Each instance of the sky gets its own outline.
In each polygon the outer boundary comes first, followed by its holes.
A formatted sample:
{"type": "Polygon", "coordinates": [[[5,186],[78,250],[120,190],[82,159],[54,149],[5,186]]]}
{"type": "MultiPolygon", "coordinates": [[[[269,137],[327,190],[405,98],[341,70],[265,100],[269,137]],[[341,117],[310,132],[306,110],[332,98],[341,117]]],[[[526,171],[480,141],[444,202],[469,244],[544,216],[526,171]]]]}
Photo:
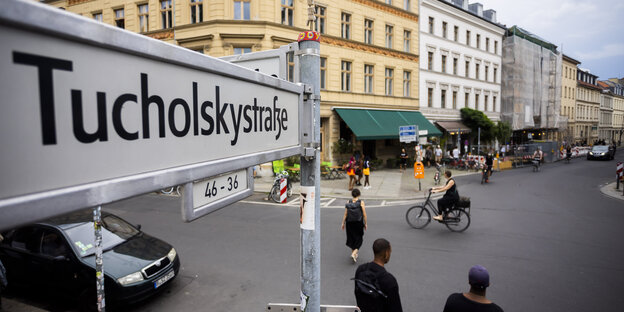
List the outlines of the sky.
{"type": "Polygon", "coordinates": [[[592,74],[598,75],[600,80],[617,77],[624,78],[624,0],[475,0],[470,0],[470,3],[480,2],[484,10],[491,9],[496,10],[498,22],[509,27],[516,25],[558,46],[559,51],[581,62],[580,68],[589,69],[592,74]]]}

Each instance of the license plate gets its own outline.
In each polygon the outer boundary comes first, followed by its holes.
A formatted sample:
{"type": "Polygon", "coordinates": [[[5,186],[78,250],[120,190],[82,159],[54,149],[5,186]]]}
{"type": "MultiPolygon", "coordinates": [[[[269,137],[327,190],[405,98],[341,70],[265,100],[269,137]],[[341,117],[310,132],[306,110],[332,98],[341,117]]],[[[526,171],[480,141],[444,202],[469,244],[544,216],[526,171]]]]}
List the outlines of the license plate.
{"type": "Polygon", "coordinates": [[[175,272],[172,270],[164,276],[160,278],[154,282],[154,288],[157,288],[161,286],[171,279],[175,276],[175,272]]]}

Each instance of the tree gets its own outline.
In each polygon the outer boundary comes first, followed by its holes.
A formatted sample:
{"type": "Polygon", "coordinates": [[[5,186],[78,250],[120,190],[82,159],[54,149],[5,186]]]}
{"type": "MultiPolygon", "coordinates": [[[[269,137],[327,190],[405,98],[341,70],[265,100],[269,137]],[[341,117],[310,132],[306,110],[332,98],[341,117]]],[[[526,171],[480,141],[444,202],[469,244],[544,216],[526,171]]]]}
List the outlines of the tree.
{"type": "Polygon", "coordinates": [[[472,142],[477,136],[480,127],[481,141],[485,143],[494,140],[495,136],[494,130],[495,125],[483,112],[469,108],[461,108],[460,113],[462,122],[471,129],[470,137],[472,142]]]}
{"type": "Polygon", "coordinates": [[[500,121],[494,128],[495,137],[499,142],[500,144],[504,144],[508,143],[510,138],[512,134],[512,130],[510,124],[507,122],[500,121]]]}

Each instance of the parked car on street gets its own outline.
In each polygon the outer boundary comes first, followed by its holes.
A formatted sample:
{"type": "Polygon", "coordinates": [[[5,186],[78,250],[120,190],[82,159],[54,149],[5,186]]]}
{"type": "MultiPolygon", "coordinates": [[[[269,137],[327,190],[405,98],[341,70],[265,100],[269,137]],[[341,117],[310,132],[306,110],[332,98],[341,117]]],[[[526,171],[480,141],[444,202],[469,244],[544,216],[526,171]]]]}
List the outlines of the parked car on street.
{"type": "Polygon", "coordinates": [[[605,159],[609,160],[614,159],[615,150],[606,145],[594,145],[587,155],[587,159],[589,160],[596,159],[605,159]]]}
{"type": "MultiPolygon", "coordinates": [[[[3,234],[5,238],[0,245],[0,257],[6,268],[10,286],[28,290],[28,292],[39,291],[51,292],[66,302],[77,301],[81,310],[95,309],[96,297],[95,249],[93,218],[92,210],[86,209],[55,217],[33,224],[11,230],[3,234]]],[[[138,302],[156,293],[176,277],[180,267],[180,260],[174,248],[169,244],[159,239],[146,234],[140,230],[140,225],[135,227],[119,217],[102,211],[102,240],[106,303],[106,307],[138,302]]]]}

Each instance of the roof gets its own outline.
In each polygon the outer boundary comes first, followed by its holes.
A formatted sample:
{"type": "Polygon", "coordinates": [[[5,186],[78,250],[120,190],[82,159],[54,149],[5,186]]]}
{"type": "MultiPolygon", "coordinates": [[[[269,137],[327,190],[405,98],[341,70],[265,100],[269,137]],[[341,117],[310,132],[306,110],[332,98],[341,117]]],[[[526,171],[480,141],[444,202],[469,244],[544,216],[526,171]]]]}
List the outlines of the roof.
{"type": "Polygon", "coordinates": [[[577,80],[577,83],[581,86],[597,90],[602,90],[602,88],[598,86],[592,84],[579,80],[577,80]]]}
{"type": "Polygon", "coordinates": [[[396,110],[368,109],[344,108],[333,108],[350,128],[359,140],[395,139],[399,139],[399,126],[417,125],[420,131],[427,130],[427,136],[441,136],[442,133],[418,111],[396,110]]]}
{"type": "Polygon", "coordinates": [[[465,10],[461,7],[457,6],[454,4],[444,0],[438,0],[438,2],[443,3],[456,9],[474,16],[480,19],[493,25],[503,29],[504,30],[506,30],[506,26],[502,24],[495,22],[493,22],[468,10],[465,10]]]}
{"type": "Polygon", "coordinates": [[[562,54],[563,59],[567,61],[576,64],[574,65],[578,65],[582,63],[581,62],[566,55],[567,54],[562,54]]]}
{"type": "Polygon", "coordinates": [[[557,53],[557,46],[524,29],[520,28],[516,24],[507,30],[507,36],[511,36],[514,35],[529,41],[533,43],[549,50],[553,52],[553,53],[557,53]]]}
{"type": "Polygon", "coordinates": [[[598,81],[597,83],[599,87],[601,87],[605,89],[609,88],[610,86],[606,83],[602,81],[598,81]]]}

